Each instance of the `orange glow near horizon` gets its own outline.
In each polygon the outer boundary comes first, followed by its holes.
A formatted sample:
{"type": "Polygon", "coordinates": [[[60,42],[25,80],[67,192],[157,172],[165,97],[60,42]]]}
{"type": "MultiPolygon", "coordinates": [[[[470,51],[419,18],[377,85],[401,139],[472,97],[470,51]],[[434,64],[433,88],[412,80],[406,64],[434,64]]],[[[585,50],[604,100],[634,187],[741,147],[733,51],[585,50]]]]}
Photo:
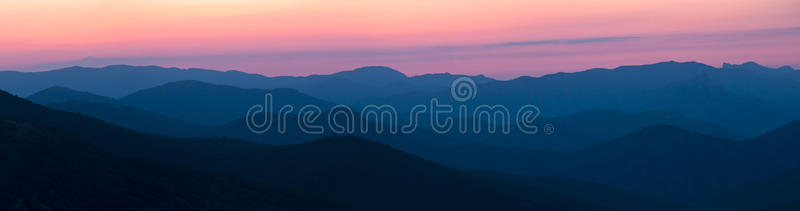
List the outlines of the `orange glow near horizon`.
{"type": "MultiPolygon", "coordinates": [[[[26,0],[0,2],[0,57],[0,68],[10,68],[42,63],[73,60],[89,57],[177,57],[245,54],[251,53],[421,48],[433,46],[474,45],[532,40],[564,40],[597,37],[632,36],[656,36],[684,34],[720,33],[760,29],[791,28],[800,26],[800,0],[707,0],[641,1],[619,0],[598,1],[588,0],[503,0],[499,1],[453,0],[411,1],[376,0],[341,0],[337,1],[309,0],[276,1],[214,0],[117,0],[113,1],[97,0],[26,0]]],[[[798,46],[798,39],[789,39],[787,45],[798,46]]],[[[423,61],[413,67],[425,72],[423,61]]],[[[788,64],[800,64],[797,60],[791,61],[787,60],[788,64]]],[[[297,74],[315,73],[311,69],[297,74]]],[[[659,55],[659,59],[675,55],[659,55]]],[[[230,70],[238,67],[232,62],[230,70]]],[[[490,67],[492,62],[480,65],[490,67]]]]}

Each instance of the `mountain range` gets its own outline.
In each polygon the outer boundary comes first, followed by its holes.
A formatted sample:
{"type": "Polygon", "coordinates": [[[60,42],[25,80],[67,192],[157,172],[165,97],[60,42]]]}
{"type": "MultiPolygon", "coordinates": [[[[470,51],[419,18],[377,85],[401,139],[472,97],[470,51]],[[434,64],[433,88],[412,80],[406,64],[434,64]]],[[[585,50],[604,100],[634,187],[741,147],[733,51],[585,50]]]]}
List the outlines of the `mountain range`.
{"type": "MultiPolygon", "coordinates": [[[[704,202],[710,200],[704,196],[715,190],[724,189],[745,185],[745,181],[762,180],[792,168],[794,164],[800,163],[800,158],[792,153],[798,151],[797,134],[786,131],[800,131],[796,122],[754,138],[746,138],[724,129],[687,119],[673,112],[647,112],[635,114],[613,111],[593,110],[547,120],[558,125],[564,125],[563,139],[559,140],[559,136],[537,136],[531,141],[544,141],[549,144],[564,142],[557,149],[570,149],[564,152],[546,151],[480,141],[486,139],[505,143],[507,135],[487,136],[468,136],[442,135],[422,130],[410,135],[383,135],[370,133],[363,136],[427,159],[460,168],[485,170],[532,176],[554,176],[578,179],[605,185],[636,193],[640,193],[695,206],[705,206],[704,202]],[[650,126],[649,125],[671,124],[683,126],[650,126]],[[595,124],[602,121],[616,122],[613,124],[595,124]],[[716,137],[711,134],[736,138],[730,139],[716,137]]],[[[286,134],[255,134],[249,131],[239,119],[216,129],[196,125],[182,136],[222,136],[243,138],[254,142],[280,144],[300,143],[335,134],[310,135],[302,133],[290,124],[286,134]],[[211,130],[216,134],[203,134],[211,130]]],[[[122,107],[122,105],[70,101],[49,106],[92,115],[91,111],[101,111],[93,114],[99,118],[124,123],[132,117],[118,117],[108,116],[118,111],[102,112],[104,107],[122,107]]],[[[162,117],[151,120],[140,121],[143,126],[145,122],[161,121],[162,117]]],[[[131,111],[132,116],[146,116],[131,111]]],[[[174,128],[168,125],[153,128],[174,128]]],[[[137,109],[128,106],[126,111],[137,109]]]]}
{"type": "MultiPolygon", "coordinates": [[[[649,65],[624,66],[613,69],[593,69],[572,73],[560,73],[536,77],[523,77],[506,81],[499,81],[482,76],[471,76],[478,86],[479,94],[465,105],[504,105],[513,111],[528,103],[538,106],[545,117],[563,116],[585,110],[602,109],[637,113],[652,110],[678,110],[688,118],[710,123],[729,129],[746,136],[754,136],[791,121],[800,118],[800,73],[790,67],[770,68],[751,62],[738,65],[725,64],[721,69],[694,62],[663,62],[649,65]]],[[[457,105],[450,95],[450,82],[464,75],[432,74],[410,77],[388,67],[372,66],[326,75],[314,75],[302,77],[281,76],[270,77],[233,71],[221,72],[212,70],[167,68],[152,66],[132,66],[117,65],[101,68],[74,67],[42,72],[20,72],[6,71],[0,72],[0,88],[21,96],[27,96],[55,85],[115,98],[122,98],[140,91],[174,82],[191,80],[220,85],[229,85],[243,88],[268,89],[288,88],[328,102],[348,105],[357,109],[369,104],[392,105],[400,111],[408,111],[416,104],[427,104],[430,99],[437,98],[443,103],[457,105]]],[[[201,122],[208,125],[214,121],[201,122]]]]}
{"type": "MultiPolygon", "coordinates": [[[[202,138],[180,139],[147,135],[131,131],[82,115],[55,110],[26,101],[3,92],[0,96],[0,101],[4,106],[0,113],[3,118],[10,119],[12,125],[37,125],[29,132],[3,133],[12,135],[3,137],[4,142],[39,141],[39,138],[16,138],[13,134],[49,134],[36,128],[49,128],[57,133],[83,141],[109,153],[113,153],[123,159],[146,160],[186,171],[196,171],[230,179],[225,181],[255,181],[293,190],[298,190],[299,195],[312,197],[322,201],[342,201],[345,207],[370,210],[380,208],[429,210],[454,209],[555,210],[604,210],[603,206],[529,187],[523,187],[458,171],[418,158],[385,145],[353,137],[333,137],[303,144],[279,147],[221,138],[202,138]],[[18,122],[12,119],[25,119],[30,122],[18,122]]],[[[41,157],[62,163],[53,165],[76,166],[80,160],[70,159],[58,159],[59,153],[79,153],[66,148],[66,152],[58,152],[58,145],[74,144],[63,140],[61,135],[56,135],[46,145],[27,149],[41,157]],[[44,153],[46,149],[53,149],[55,153],[44,153]]],[[[65,204],[80,209],[92,209],[90,205],[75,203],[82,198],[69,199],[26,196],[14,196],[10,200],[36,199],[31,206],[40,204],[58,206],[65,204]]],[[[25,173],[13,168],[29,157],[5,159],[3,171],[13,175],[25,173]]],[[[66,195],[77,189],[66,188],[34,187],[34,191],[66,195]]],[[[75,171],[75,177],[87,180],[100,180],[107,177],[119,177],[75,171]]],[[[192,198],[185,203],[194,204],[194,200],[207,200],[208,204],[225,203],[224,199],[213,199],[192,198]]],[[[127,171],[119,173],[126,177],[137,177],[148,172],[127,171]]],[[[119,195],[118,200],[129,200],[137,196],[133,193],[119,195]]],[[[107,159],[92,159],[81,165],[94,165],[107,159]]],[[[238,203],[250,204],[251,198],[241,198],[238,203]]],[[[16,148],[3,148],[14,154],[22,152],[16,148]]],[[[304,204],[290,209],[303,209],[314,204],[304,204]]],[[[188,190],[176,189],[178,194],[189,194],[188,190]]],[[[201,187],[207,184],[198,179],[196,186],[201,187]]],[[[157,175],[170,175],[164,172],[156,172],[157,175]]],[[[327,209],[321,201],[319,207],[327,209]]],[[[174,206],[182,209],[189,206],[174,206]]],[[[166,181],[154,179],[156,183],[166,181]]],[[[115,186],[107,191],[117,190],[115,186]]],[[[151,204],[163,209],[159,204],[151,204]]]]}
{"type": "MultiPolygon", "coordinates": [[[[572,178],[607,185],[628,191],[642,193],[660,198],[696,206],[704,206],[704,202],[710,201],[708,197],[722,190],[744,185],[750,181],[766,180],[773,175],[788,171],[799,165],[800,159],[796,152],[800,149],[800,140],[796,131],[800,131],[800,122],[794,122],[757,137],[746,140],[731,140],[694,133],[673,126],[657,125],[648,127],[628,135],[610,140],[573,152],[528,151],[517,149],[498,149],[486,148],[478,153],[467,147],[458,147],[450,149],[449,153],[434,152],[429,154],[419,155],[453,166],[464,168],[480,169],[532,176],[555,176],[572,178]]],[[[721,205],[712,203],[712,207],[721,205]]]]}
{"type": "MultiPolygon", "coordinates": [[[[59,109],[83,114],[142,132],[174,136],[225,136],[241,138],[257,142],[275,144],[298,143],[322,137],[324,135],[312,136],[303,136],[298,127],[290,127],[283,135],[263,135],[253,134],[244,124],[244,113],[251,105],[260,104],[264,93],[272,93],[276,101],[275,110],[283,105],[292,105],[297,109],[306,104],[319,105],[324,111],[330,108],[332,104],[286,89],[280,89],[272,91],[236,88],[193,81],[179,81],[141,91],[118,100],[64,88],[50,88],[37,93],[27,98],[32,101],[59,109]],[[223,116],[227,118],[218,118],[215,125],[197,118],[209,116],[223,116]],[[220,105],[217,101],[226,102],[220,105]]],[[[697,121],[684,117],[680,111],[649,111],[637,113],[630,113],[611,110],[589,110],[561,117],[543,118],[538,120],[559,126],[557,133],[548,135],[540,134],[536,136],[516,132],[509,134],[462,134],[455,130],[443,135],[466,142],[478,142],[494,145],[563,151],[579,149],[608,139],[618,137],[653,124],[670,124],[692,131],[727,138],[740,139],[744,136],[712,124],[697,121]],[[596,124],[604,120],[606,124],[596,124]]],[[[431,136],[436,137],[442,136],[430,131],[430,117],[424,116],[418,119],[420,131],[412,135],[418,137],[431,136]]],[[[330,128],[329,124],[324,118],[315,122],[330,128]]],[[[296,122],[297,115],[292,114],[287,122],[296,122]]],[[[409,119],[403,115],[399,122],[404,124],[408,123],[409,119]]],[[[362,123],[356,123],[354,127],[361,127],[362,123]]],[[[361,122],[359,117],[355,122],[361,122]]]]}
{"type": "MultiPolygon", "coordinates": [[[[0,93],[0,204],[16,209],[238,209],[313,210],[659,210],[727,210],[750,209],[792,210],[799,205],[797,188],[800,163],[800,72],[789,67],[769,68],[750,62],[739,65],[725,64],[720,68],[693,62],[665,62],[653,64],[555,74],[501,81],[479,76],[470,76],[476,83],[478,96],[465,102],[454,101],[449,84],[464,75],[432,74],[411,77],[387,67],[373,66],[326,75],[269,77],[241,72],[117,65],[103,68],[74,67],[36,73],[0,72],[0,88],[12,91],[0,93]],[[419,128],[411,134],[380,133],[390,128],[380,119],[361,118],[361,108],[370,105],[390,105],[397,109],[400,126],[411,121],[408,111],[416,104],[427,104],[431,98],[456,106],[502,105],[513,111],[531,103],[542,110],[535,122],[541,132],[532,135],[520,132],[464,134],[455,130],[441,134],[430,129],[430,116],[423,114],[419,128]],[[317,105],[325,118],[338,103],[355,109],[354,128],[369,127],[369,132],[308,134],[295,124],[288,124],[284,133],[253,133],[244,122],[250,106],[263,104],[267,93],[274,97],[275,107],[317,105]]],[[[482,131],[490,126],[518,128],[515,122],[501,123],[479,116],[449,114],[454,122],[480,122],[482,131]]],[[[283,116],[290,123],[302,120],[295,110],[283,116]]],[[[331,129],[332,123],[321,117],[312,123],[331,129]]]]}
{"type": "Polygon", "coordinates": [[[361,101],[355,105],[383,104],[394,105],[398,110],[407,111],[417,104],[423,104],[435,97],[443,104],[476,106],[481,105],[502,105],[512,111],[529,104],[538,106],[543,117],[551,117],[567,115],[581,111],[598,109],[615,110],[634,113],[652,110],[678,110],[688,118],[715,124],[734,131],[745,136],[754,136],[789,122],[800,118],[800,90],[800,72],[789,68],[772,69],[752,63],[740,66],[727,65],[726,68],[716,68],[696,62],[663,62],[654,64],[634,66],[624,66],[613,69],[593,69],[572,73],[560,73],[536,77],[521,77],[507,81],[498,81],[477,85],[478,93],[474,100],[463,103],[456,102],[450,96],[450,90],[424,94],[415,93],[383,98],[373,98],[361,101]]]}
{"type": "MultiPolygon", "coordinates": [[[[42,72],[30,72],[0,71],[0,88],[18,96],[27,96],[44,89],[56,86],[68,87],[72,89],[94,93],[114,98],[120,98],[140,90],[165,84],[170,82],[191,80],[222,85],[230,85],[245,88],[264,89],[287,88],[298,90],[324,100],[339,103],[348,103],[370,97],[386,97],[403,93],[424,92],[448,88],[451,80],[465,75],[439,74],[432,74],[409,77],[391,68],[378,66],[358,68],[350,71],[343,71],[328,75],[313,75],[301,77],[287,76],[269,77],[256,74],[250,74],[232,70],[223,72],[196,68],[184,69],[153,66],[140,66],[114,65],[101,68],[72,67],[42,72]]],[[[495,80],[484,76],[469,76],[479,83],[491,82],[495,80]]]]}

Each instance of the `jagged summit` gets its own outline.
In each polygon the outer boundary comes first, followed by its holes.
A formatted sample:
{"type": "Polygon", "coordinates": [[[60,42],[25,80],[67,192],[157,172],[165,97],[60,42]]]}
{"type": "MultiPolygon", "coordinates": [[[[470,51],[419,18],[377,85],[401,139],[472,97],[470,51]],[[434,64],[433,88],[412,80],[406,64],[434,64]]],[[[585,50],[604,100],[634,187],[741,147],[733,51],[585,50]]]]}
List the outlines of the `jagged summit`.
{"type": "Polygon", "coordinates": [[[337,77],[360,83],[368,85],[385,85],[388,83],[392,83],[409,78],[405,74],[391,68],[383,66],[367,66],[348,71],[343,71],[335,73],[329,76],[337,77]]]}
{"type": "Polygon", "coordinates": [[[740,64],[723,63],[722,69],[734,69],[738,68],[745,69],[756,69],[758,70],[768,68],[764,66],[752,61],[750,61],[740,64]]]}
{"type": "Polygon", "coordinates": [[[771,71],[775,70],[786,71],[791,71],[796,70],[790,66],[786,65],[776,68],[771,68],[752,61],[749,61],[741,64],[737,64],[723,63],[722,68],[723,69],[738,69],[756,71],[771,71]]]}

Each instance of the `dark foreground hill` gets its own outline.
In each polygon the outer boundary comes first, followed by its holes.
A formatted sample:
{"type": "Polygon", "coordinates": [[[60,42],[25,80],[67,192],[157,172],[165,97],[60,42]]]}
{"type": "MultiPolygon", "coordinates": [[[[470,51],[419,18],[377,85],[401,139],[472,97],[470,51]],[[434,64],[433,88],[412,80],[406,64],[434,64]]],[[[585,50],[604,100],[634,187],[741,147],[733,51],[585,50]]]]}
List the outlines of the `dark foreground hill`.
{"type": "Polygon", "coordinates": [[[756,150],[761,151],[761,156],[763,160],[776,160],[779,162],[770,162],[769,165],[776,166],[789,169],[776,175],[746,183],[728,190],[718,198],[721,201],[732,201],[733,207],[758,208],[769,208],[772,210],[797,210],[800,206],[800,165],[797,156],[800,144],[800,120],[793,123],[774,130],[751,141],[751,143],[756,150]]]}
{"type": "MultiPolygon", "coordinates": [[[[694,133],[674,126],[660,125],[648,127],[634,133],[573,152],[557,152],[495,147],[479,144],[450,145],[448,146],[431,144],[424,146],[406,141],[393,142],[392,145],[425,158],[458,168],[479,169],[530,176],[553,176],[571,178],[609,186],[629,192],[636,192],[692,206],[707,208],[730,206],[734,208],[747,208],[734,205],[756,203],[760,199],[741,197],[736,199],[740,203],[733,203],[726,201],[713,201],[715,195],[735,187],[747,184],[751,181],[773,180],[775,176],[787,171],[800,164],[800,133],[800,122],[794,122],[752,139],[742,140],[732,140],[694,133]]],[[[761,192],[754,192],[766,198],[780,199],[783,192],[768,188],[761,192]]],[[[800,180],[796,177],[780,177],[779,184],[793,184],[800,180]]],[[[769,208],[768,204],[760,208],[769,208]]]]}
{"type": "Polygon", "coordinates": [[[96,103],[80,101],[68,101],[59,103],[47,104],[48,107],[81,114],[98,118],[109,123],[127,128],[133,130],[150,134],[173,136],[174,137],[186,137],[213,136],[209,129],[212,127],[202,125],[189,123],[181,120],[146,111],[125,105],[118,104],[96,103]]]}
{"type": "Polygon", "coordinates": [[[78,101],[98,103],[105,103],[114,104],[119,103],[116,99],[98,95],[88,92],[83,92],[60,86],[55,86],[40,91],[35,93],[27,98],[27,99],[39,104],[45,105],[48,104],[64,102],[69,101],[78,101]]]}
{"type": "Polygon", "coordinates": [[[584,199],[591,203],[612,207],[621,210],[685,210],[690,208],[676,204],[676,203],[637,193],[624,191],[608,186],[591,183],[578,180],[560,177],[529,177],[485,171],[472,171],[473,174],[495,179],[506,181],[518,185],[527,186],[549,191],[558,194],[584,199]]]}
{"type": "Polygon", "coordinates": [[[770,210],[797,210],[800,206],[800,171],[800,164],[798,166],[772,177],[761,180],[751,182],[737,187],[725,192],[718,200],[732,202],[730,207],[734,208],[739,207],[752,209],[761,208],[770,208],[770,210]]]}
{"type": "Polygon", "coordinates": [[[250,143],[244,141],[225,139],[177,139],[151,136],[134,132],[85,116],[51,109],[4,93],[0,94],[0,116],[13,119],[19,119],[63,133],[72,133],[76,136],[126,158],[146,159],[169,165],[192,169],[208,174],[233,177],[239,179],[257,181],[287,188],[315,198],[339,201],[346,206],[366,210],[442,210],[446,209],[463,210],[595,210],[603,208],[570,198],[531,188],[526,188],[473,176],[435,164],[381,144],[354,137],[334,137],[304,144],[279,147],[250,143]]]}
{"type": "Polygon", "coordinates": [[[0,119],[0,209],[19,210],[145,210],[155,209],[176,210],[338,210],[343,209],[341,205],[315,200],[262,184],[232,179],[227,177],[211,176],[203,173],[141,160],[122,158],[86,142],[80,140],[77,136],[65,135],[13,120],[0,119]]]}
{"type": "MultiPolygon", "coordinates": [[[[767,180],[800,164],[800,132],[800,121],[796,121],[752,139],[741,141],[731,140],[693,133],[676,127],[664,125],[651,126],[629,135],[574,152],[554,154],[537,157],[516,158],[527,161],[528,165],[550,166],[551,170],[539,169],[515,169],[528,175],[546,175],[568,177],[607,185],[629,191],[642,193],[691,205],[717,207],[724,205],[719,203],[707,204],[711,195],[756,180],[767,180]]],[[[759,193],[772,198],[778,198],[785,192],[766,190],[759,193]]],[[[779,180],[786,184],[796,183],[800,178],[779,180]]],[[[747,198],[740,198],[742,202],[747,198]]]]}

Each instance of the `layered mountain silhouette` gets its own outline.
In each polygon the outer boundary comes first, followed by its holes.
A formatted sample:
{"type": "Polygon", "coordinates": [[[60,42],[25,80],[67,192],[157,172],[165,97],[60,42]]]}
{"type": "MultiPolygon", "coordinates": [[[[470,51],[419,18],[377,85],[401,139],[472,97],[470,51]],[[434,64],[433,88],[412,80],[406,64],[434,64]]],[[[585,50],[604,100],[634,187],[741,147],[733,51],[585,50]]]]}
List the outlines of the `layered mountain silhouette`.
{"type": "Polygon", "coordinates": [[[0,101],[4,106],[0,113],[3,118],[24,119],[33,124],[54,129],[58,133],[70,133],[125,158],[150,160],[169,165],[180,166],[210,174],[227,176],[266,183],[299,191],[305,195],[326,200],[340,201],[352,208],[369,210],[382,208],[405,209],[442,209],[571,210],[604,209],[582,201],[531,188],[522,188],[506,183],[472,176],[413,156],[381,144],[354,137],[333,137],[303,144],[278,147],[228,139],[178,139],[151,136],[130,131],[89,117],[47,108],[1,92],[0,101]]]}
{"type": "MultiPolygon", "coordinates": [[[[492,133],[462,133],[455,129],[445,134],[451,137],[490,145],[541,150],[564,151],[573,151],[629,134],[651,125],[667,124],[698,133],[733,139],[743,139],[744,136],[722,127],[716,125],[687,118],[679,110],[658,110],[633,113],[610,110],[587,110],[568,115],[549,118],[537,118],[537,134],[527,134],[517,130],[518,126],[512,122],[510,133],[506,134],[500,132],[492,133]],[[547,123],[555,128],[552,133],[545,133],[544,128],[547,123]]],[[[453,120],[465,122],[470,124],[475,121],[483,121],[481,131],[487,131],[489,124],[485,119],[478,119],[470,118],[466,120],[457,119],[453,120]]],[[[427,117],[421,120],[422,128],[430,128],[427,117]]]]}
{"type": "MultiPolygon", "coordinates": [[[[574,152],[563,153],[527,152],[508,153],[504,155],[498,153],[488,155],[496,156],[492,160],[511,160],[511,158],[504,159],[503,155],[538,168],[532,169],[521,168],[504,162],[496,163],[491,162],[485,163],[484,169],[490,169],[492,165],[496,171],[513,172],[528,175],[568,177],[603,184],[629,191],[644,193],[661,198],[698,206],[709,199],[705,197],[719,190],[740,185],[747,181],[764,179],[792,168],[800,162],[800,157],[795,152],[800,149],[798,145],[798,121],[756,137],[742,142],[693,133],[673,126],[659,125],[648,127],[629,135],[605,142],[574,152]]],[[[464,162],[457,165],[467,167],[464,162]]]]}
{"type": "MultiPolygon", "coordinates": [[[[286,132],[277,136],[274,132],[266,135],[253,134],[244,123],[244,111],[254,104],[263,104],[261,94],[254,90],[214,85],[193,81],[182,81],[144,90],[121,100],[115,100],[114,104],[82,102],[81,94],[92,94],[76,91],[68,92],[63,88],[55,89],[63,91],[53,93],[49,88],[29,98],[45,102],[72,101],[47,105],[54,108],[88,115],[118,125],[141,132],[175,136],[224,136],[241,138],[261,143],[278,144],[299,143],[322,137],[327,134],[315,135],[306,135],[294,124],[289,126],[286,132]],[[192,116],[228,116],[216,122],[206,122],[192,116]],[[225,107],[208,107],[219,104],[217,100],[222,100],[225,107]],[[223,123],[219,123],[232,118],[236,119],[223,123]],[[130,99],[138,98],[141,103],[130,99]]],[[[564,151],[575,150],[616,137],[624,135],[653,124],[670,124],[692,131],[726,138],[741,139],[742,135],[714,125],[696,121],[683,117],[680,111],[650,111],[638,113],[629,113],[610,110],[593,110],[580,112],[563,117],[543,118],[538,121],[558,126],[558,132],[553,134],[532,136],[515,130],[510,134],[495,133],[471,134],[462,134],[455,130],[443,135],[462,143],[477,142],[493,145],[564,151]]],[[[297,109],[304,105],[318,105],[324,110],[331,107],[329,103],[283,89],[272,90],[276,102],[275,109],[286,104],[292,105],[297,109]]],[[[442,139],[442,135],[430,131],[429,118],[424,114],[419,120],[419,131],[410,136],[420,139],[442,139]]],[[[328,122],[323,117],[315,123],[331,128],[328,122]]],[[[288,123],[297,122],[297,115],[289,115],[288,123]]],[[[405,115],[401,115],[400,123],[407,124],[408,120],[405,115]]],[[[363,134],[370,138],[378,138],[377,134],[363,134]]],[[[357,122],[356,127],[360,128],[361,124],[357,122]]],[[[481,120],[470,119],[468,122],[481,120]]]]}
{"type": "MultiPolygon", "coordinates": [[[[639,112],[651,110],[679,110],[688,118],[704,121],[730,129],[747,136],[754,136],[793,120],[800,119],[800,113],[797,109],[800,105],[800,83],[782,75],[798,75],[796,70],[767,68],[761,71],[737,68],[724,68],[720,69],[696,62],[665,62],[655,64],[635,66],[624,66],[613,69],[594,69],[573,73],[560,73],[536,77],[522,77],[507,81],[498,81],[477,85],[479,92],[475,99],[463,104],[474,107],[478,105],[502,105],[513,111],[527,104],[537,105],[545,118],[567,115],[581,111],[598,109],[631,112],[639,112]],[[787,72],[779,74],[775,72],[787,72]]],[[[380,104],[390,104],[401,110],[408,110],[415,105],[428,103],[431,98],[438,98],[442,104],[459,105],[463,103],[452,101],[450,90],[442,90],[437,93],[414,93],[382,98],[374,98],[361,101],[357,105],[380,104]]]]}
{"type": "Polygon", "coordinates": [[[743,177],[749,180],[751,172],[742,170],[759,167],[747,159],[744,147],[736,142],[692,133],[674,127],[662,125],[649,127],[630,135],[585,149],[572,156],[567,164],[557,170],[559,175],[572,175],[572,177],[637,191],[652,194],[656,196],[680,201],[685,203],[702,194],[704,187],[724,186],[733,181],[742,181],[732,178],[743,177]],[[658,193],[650,192],[658,189],[658,193]]]}
{"type": "MultiPolygon", "coordinates": [[[[722,69],[695,62],[666,62],[654,64],[590,70],[500,81],[474,75],[479,95],[466,102],[453,101],[449,84],[463,75],[431,74],[410,77],[389,67],[373,66],[325,75],[269,77],[241,72],[117,65],[103,68],[74,67],[37,73],[0,72],[0,88],[28,98],[30,102],[3,91],[0,95],[0,199],[0,204],[9,204],[15,208],[87,209],[118,208],[141,209],[246,209],[313,210],[347,209],[366,210],[595,210],[758,209],[791,210],[800,204],[796,199],[800,158],[800,72],[789,67],[771,68],[750,62],[739,65],[723,64],[722,69]],[[428,104],[432,98],[455,106],[502,105],[514,112],[523,105],[534,104],[543,111],[536,122],[541,131],[533,135],[517,132],[513,118],[509,125],[513,130],[508,134],[497,133],[461,134],[456,128],[442,135],[430,129],[430,116],[423,114],[419,128],[411,134],[393,134],[376,119],[360,119],[360,108],[370,104],[394,106],[399,113],[399,127],[410,121],[408,111],[416,104],[428,104]],[[250,106],[263,104],[265,94],[273,94],[276,109],[283,105],[318,105],[323,113],[314,123],[327,129],[323,134],[308,134],[294,124],[300,119],[296,112],[286,115],[286,132],[277,133],[278,124],[265,134],[253,133],[243,122],[250,106]],[[368,127],[368,133],[335,133],[327,116],[338,102],[355,109],[354,128],[368,127]],[[113,187],[81,192],[78,183],[90,187],[113,187]],[[555,126],[555,131],[543,134],[543,125],[555,126]],[[96,205],[89,200],[112,198],[96,205]],[[42,175],[65,175],[50,180],[42,175]]],[[[483,132],[492,123],[479,117],[450,115],[454,121],[480,121],[483,132]]]]}
{"type": "MultiPolygon", "coordinates": [[[[476,138],[441,135],[422,130],[410,135],[397,135],[369,133],[362,135],[419,156],[460,168],[481,169],[533,176],[552,176],[567,177],[599,183],[627,191],[636,192],[695,206],[702,206],[714,190],[725,189],[741,185],[747,181],[764,179],[789,169],[800,162],[800,157],[793,153],[799,150],[797,129],[791,124],[754,138],[743,140],[732,132],[710,125],[683,118],[678,114],[667,112],[647,112],[635,114],[621,112],[596,110],[548,120],[558,125],[564,125],[564,134],[586,134],[582,136],[569,135],[584,147],[572,148],[573,152],[553,152],[483,144],[476,138]],[[739,139],[729,139],[706,135],[711,133],[735,137],[739,139]],[[678,127],[665,125],[649,127],[645,125],[669,123],[684,126],[678,127]],[[598,124],[606,119],[616,124],[598,124]],[[594,135],[608,139],[589,138],[594,135]],[[689,132],[700,130],[707,132],[689,132]]],[[[286,134],[254,134],[245,127],[242,120],[237,120],[224,127],[209,130],[225,136],[242,138],[257,142],[282,144],[297,143],[333,134],[311,135],[300,133],[296,127],[289,123],[286,134]]],[[[490,138],[500,142],[506,140],[499,137],[490,138]]],[[[534,141],[545,136],[529,137],[534,141]]]]}
{"type": "Polygon", "coordinates": [[[771,102],[751,95],[743,95],[730,91],[711,79],[707,73],[703,73],[693,79],[671,83],[665,87],[649,92],[629,96],[622,102],[631,102],[626,104],[621,102],[619,106],[625,110],[668,109],[677,109],[690,118],[713,123],[750,135],[759,134],[797,119],[800,112],[796,107],[775,102],[771,102]]]}
{"type": "MultiPolygon", "coordinates": [[[[800,86],[797,82],[798,71],[789,67],[769,68],[750,62],[740,65],[725,65],[722,69],[695,62],[664,62],[655,64],[635,66],[624,66],[613,69],[594,69],[573,73],[560,73],[537,77],[522,77],[507,81],[497,81],[481,76],[472,76],[479,86],[479,95],[467,105],[500,104],[514,110],[525,104],[534,104],[541,108],[544,116],[551,117],[567,115],[585,110],[602,109],[635,112],[679,109],[686,117],[711,123],[733,130],[742,135],[754,136],[800,117],[800,86]],[[697,89],[703,87],[714,89],[697,89]]],[[[61,86],[111,97],[122,97],[138,91],[176,81],[193,80],[222,85],[263,89],[290,88],[328,102],[343,103],[357,108],[371,104],[389,104],[404,112],[416,104],[426,104],[432,98],[439,98],[443,103],[457,104],[451,100],[449,86],[454,79],[463,76],[447,74],[433,74],[409,77],[388,67],[367,67],[326,75],[314,75],[303,77],[270,77],[233,71],[223,72],[199,69],[162,68],[153,66],[130,66],[118,65],[101,68],[88,68],[74,67],[37,73],[0,72],[0,87],[18,95],[25,96],[53,86],[61,86]]]]}

